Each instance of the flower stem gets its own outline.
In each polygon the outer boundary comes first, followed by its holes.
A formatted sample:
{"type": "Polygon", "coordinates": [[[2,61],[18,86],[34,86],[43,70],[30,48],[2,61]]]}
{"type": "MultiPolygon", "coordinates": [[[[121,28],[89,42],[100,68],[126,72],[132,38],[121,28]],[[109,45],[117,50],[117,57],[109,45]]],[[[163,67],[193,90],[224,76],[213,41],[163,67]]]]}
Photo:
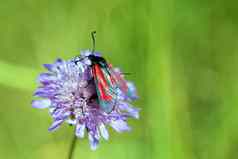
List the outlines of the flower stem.
{"type": "Polygon", "coordinates": [[[68,155],[68,159],[72,159],[73,155],[76,145],[76,140],[77,138],[75,134],[73,134],[73,136],[70,147],[68,155]]]}

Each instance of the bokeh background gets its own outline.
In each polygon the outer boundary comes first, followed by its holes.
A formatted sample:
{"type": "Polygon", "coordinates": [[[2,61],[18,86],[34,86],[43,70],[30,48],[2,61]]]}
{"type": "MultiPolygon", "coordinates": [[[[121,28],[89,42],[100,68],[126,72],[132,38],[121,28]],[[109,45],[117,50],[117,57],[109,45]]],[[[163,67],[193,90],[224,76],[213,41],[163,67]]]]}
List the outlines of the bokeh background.
{"type": "Polygon", "coordinates": [[[137,120],[130,120],[129,122],[133,129],[130,133],[117,134],[111,130],[110,141],[102,141],[98,150],[94,152],[90,150],[87,139],[78,140],[73,159],[212,159],[236,159],[238,155],[238,46],[238,3],[234,0],[218,0],[214,1],[204,0],[110,0],[91,1],[75,0],[10,0],[6,1],[0,0],[0,159],[66,159],[73,133],[73,128],[65,124],[57,131],[51,134],[46,130],[52,121],[46,110],[38,110],[31,108],[32,93],[37,86],[36,79],[37,75],[44,70],[41,64],[53,62],[57,57],[68,59],[79,54],[79,50],[91,48],[90,31],[97,30],[96,49],[101,52],[110,62],[128,72],[133,73],[127,79],[135,81],[140,99],[133,104],[141,109],[141,118],[137,120]]]}

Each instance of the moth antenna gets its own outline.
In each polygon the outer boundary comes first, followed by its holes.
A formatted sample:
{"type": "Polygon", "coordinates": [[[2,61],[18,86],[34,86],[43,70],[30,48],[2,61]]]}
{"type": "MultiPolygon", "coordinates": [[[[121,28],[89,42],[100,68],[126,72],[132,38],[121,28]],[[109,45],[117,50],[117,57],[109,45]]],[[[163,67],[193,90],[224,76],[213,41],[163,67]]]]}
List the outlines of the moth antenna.
{"type": "Polygon", "coordinates": [[[132,73],[124,72],[120,73],[123,75],[132,75],[132,73]]]}
{"type": "Polygon", "coordinates": [[[91,34],[93,44],[92,53],[94,53],[95,49],[95,39],[96,31],[92,31],[91,34]]]}

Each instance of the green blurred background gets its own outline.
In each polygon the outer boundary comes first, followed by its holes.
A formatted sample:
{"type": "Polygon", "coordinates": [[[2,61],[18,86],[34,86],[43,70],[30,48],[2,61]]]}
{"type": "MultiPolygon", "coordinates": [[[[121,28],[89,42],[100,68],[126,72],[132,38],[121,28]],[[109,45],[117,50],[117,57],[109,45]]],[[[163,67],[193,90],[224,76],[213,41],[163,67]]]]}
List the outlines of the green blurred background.
{"type": "Polygon", "coordinates": [[[119,66],[123,71],[134,73],[126,78],[136,83],[140,99],[134,104],[142,109],[140,119],[128,121],[134,130],[129,133],[117,134],[111,130],[110,141],[102,141],[98,150],[94,152],[90,150],[87,139],[78,140],[74,159],[206,159],[236,159],[238,155],[238,66],[238,3],[234,0],[209,0],[112,0],[88,1],[78,0],[10,0],[6,1],[0,0],[0,97],[1,101],[0,112],[0,159],[66,159],[73,133],[73,129],[65,124],[57,131],[51,134],[46,130],[52,121],[46,110],[38,110],[31,108],[32,93],[37,86],[36,79],[37,75],[44,70],[41,64],[53,62],[57,57],[68,59],[78,54],[81,49],[91,48],[91,40],[89,35],[92,30],[97,30],[96,49],[101,52],[115,66],[119,66]]]}

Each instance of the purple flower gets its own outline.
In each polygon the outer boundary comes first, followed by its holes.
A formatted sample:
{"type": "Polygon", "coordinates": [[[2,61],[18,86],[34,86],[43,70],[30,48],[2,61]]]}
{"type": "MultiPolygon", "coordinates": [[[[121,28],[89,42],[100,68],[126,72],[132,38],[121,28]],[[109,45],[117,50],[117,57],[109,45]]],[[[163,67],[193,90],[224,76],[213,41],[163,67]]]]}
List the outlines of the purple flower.
{"type": "MultiPolygon", "coordinates": [[[[41,73],[38,78],[40,85],[35,92],[35,96],[43,98],[39,100],[33,100],[31,105],[35,108],[48,108],[53,119],[53,124],[49,127],[49,131],[54,131],[59,128],[62,123],[65,122],[75,126],[75,135],[80,138],[86,136],[85,131],[88,135],[88,138],[90,142],[91,149],[95,150],[101,137],[108,141],[109,138],[109,134],[106,127],[110,126],[118,132],[130,131],[130,127],[126,124],[129,117],[139,119],[139,110],[130,105],[129,103],[137,98],[135,86],[130,82],[126,82],[128,89],[127,95],[118,89],[116,96],[117,101],[112,111],[109,114],[102,110],[98,102],[98,98],[95,85],[91,71],[91,66],[90,68],[91,61],[85,57],[93,53],[89,51],[84,51],[76,62],[76,58],[66,61],[58,58],[53,64],[45,64],[44,67],[49,71],[46,73],[41,73]]],[[[119,74],[122,76],[119,69],[114,69],[114,72],[119,74]]],[[[97,56],[101,56],[98,53],[97,56]]]]}

